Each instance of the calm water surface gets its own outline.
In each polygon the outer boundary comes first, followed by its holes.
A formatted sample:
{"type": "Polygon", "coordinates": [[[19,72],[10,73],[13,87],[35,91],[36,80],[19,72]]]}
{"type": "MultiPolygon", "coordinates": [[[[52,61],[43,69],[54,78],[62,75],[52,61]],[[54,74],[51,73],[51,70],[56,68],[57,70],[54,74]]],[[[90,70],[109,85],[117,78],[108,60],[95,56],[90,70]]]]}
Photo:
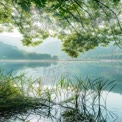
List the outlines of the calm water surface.
{"type": "Polygon", "coordinates": [[[23,72],[27,74],[27,76],[33,75],[31,76],[36,77],[41,77],[43,81],[44,84],[49,86],[53,85],[56,81],[58,81],[61,75],[67,75],[67,77],[71,77],[73,78],[76,76],[80,77],[84,80],[88,77],[92,80],[96,79],[97,78],[102,77],[106,80],[113,81],[111,80],[116,80],[116,86],[110,93],[107,100],[107,105],[109,109],[110,110],[114,112],[119,117],[117,121],[118,122],[122,122],[122,80],[122,62],[121,60],[119,61],[69,61],[51,62],[9,62],[0,62],[0,67],[2,67],[3,68],[5,73],[11,71],[12,69],[15,74],[19,74],[23,72]]]}

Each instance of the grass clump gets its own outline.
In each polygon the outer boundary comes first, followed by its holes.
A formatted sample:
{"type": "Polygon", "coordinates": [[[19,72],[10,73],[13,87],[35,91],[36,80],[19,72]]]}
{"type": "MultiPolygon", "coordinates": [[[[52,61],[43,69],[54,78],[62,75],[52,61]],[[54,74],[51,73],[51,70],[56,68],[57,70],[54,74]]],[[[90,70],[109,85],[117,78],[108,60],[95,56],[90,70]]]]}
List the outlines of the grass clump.
{"type": "Polygon", "coordinates": [[[108,110],[106,105],[108,93],[114,88],[114,81],[104,81],[104,79],[103,78],[99,78],[94,80],[93,81],[88,78],[85,82],[81,78],[75,77],[75,83],[73,80],[69,79],[62,78],[64,81],[61,80],[58,85],[63,89],[63,88],[67,89],[67,92],[68,94],[65,93],[66,99],[63,100],[59,103],[66,108],[62,113],[63,122],[106,122],[111,118],[115,117],[113,113],[108,110]],[[106,92],[105,96],[104,94],[103,96],[103,92],[106,92]],[[109,89],[109,91],[105,91],[109,89]]]}
{"type": "Polygon", "coordinates": [[[23,74],[18,76],[14,76],[13,77],[12,72],[10,72],[6,74],[5,75],[1,69],[0,72],[0,121],[3,122],[4,122],[11,118],[11,117],[19,115],[24,113],[33,112],[38,109],[50,109],[48,108],[52,106],[50,105],[51,106],[46,105],[48,101],[42,98],[41,96],[37,98],[37,97],[30,95],[28,95],[30,94],[25,92],[29,92],[34,90],[34,89],[26,87],[25,89],[24,84],[25,86],[24,82],[27,82],[29,79],[24,76],[23,74]],[[27,90],[29,91],[26,91],[27,90]]]}
{"type": "MultiPolygon", "coordinates": [[[[109,92],[113,89],[114,85],[112,85],[114,81],[110,82],[109,81],[105,81],[101,78],[92,81],[88,78],[85,82],[81,78],[75,77],[75,80],[71,79],[66,78],[68,77],[63,76],[61,77],[59,82],[53,87],[49,89],[47,88],[43,88],[43,86],[40,79],[33,80],[33,78],[28,78],[23,74],[22,74],[18,76],[13,76],[12,72],[10,72],[6,74],[5,75],[1,69],[0,71],[0,121],[3,122],[12,118],[19,118],[21,117],[19,116],[24,114],[25,120],[24,118],[23,122],[27,121],[32,122],[27,119],[29,115],[41,116],[45,117],[50,118],[50,121],[58,122],[107,122],[108,118],[112,115],[108,110],[106,104],[106,99],[109,92]],[[109,86],[109,91],[107,92],[106,97],[102,95],[103,93],[109,86]]],[[[36,120],[39,121],[41,120],[36,120]]]]}
{"type": "Polygon", "coordinates": [[[83,121],[88,122],[94,122],[93,117],[92,115],[88,114],[88,116],[85,112],[85,114],[80,112],[78,109],[71,109],[73,110],[68,110],[64,111],[63,115],[62,113],[63,121],[66,122],[85,122],[83,121]]]}

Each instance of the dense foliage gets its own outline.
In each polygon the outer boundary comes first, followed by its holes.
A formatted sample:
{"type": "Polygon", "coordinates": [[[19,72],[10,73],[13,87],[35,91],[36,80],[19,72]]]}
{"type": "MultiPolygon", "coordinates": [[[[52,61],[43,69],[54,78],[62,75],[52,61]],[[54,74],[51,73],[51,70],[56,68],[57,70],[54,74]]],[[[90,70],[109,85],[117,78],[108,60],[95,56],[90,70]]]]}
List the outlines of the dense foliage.
{"type": "Polygon", "coordinates": [[[120,37],[122,33],[122,26],[121,28],[122,21],[121,17],[122,18],[121,12],[122,1],[120,0],[1,0],[0,5],[0,31],[6,30],[11,32],[13,28],[17,28],[23,35],[24,39],[23,37],[22,43],[25,45],[30,46],[34,46],[39,44],[43,42],[43,40],[44,40],[50,36],[59,38],[63,42],[62,49],[66,52],[71,56],[73,57],[77,57],[79,53],[79,52],[83,52],[92,49],[97,46],[100,45],[106,46],[107,45],[112,41],[113,41],[115,45],[121,46],[122,42],[120,37]]]}

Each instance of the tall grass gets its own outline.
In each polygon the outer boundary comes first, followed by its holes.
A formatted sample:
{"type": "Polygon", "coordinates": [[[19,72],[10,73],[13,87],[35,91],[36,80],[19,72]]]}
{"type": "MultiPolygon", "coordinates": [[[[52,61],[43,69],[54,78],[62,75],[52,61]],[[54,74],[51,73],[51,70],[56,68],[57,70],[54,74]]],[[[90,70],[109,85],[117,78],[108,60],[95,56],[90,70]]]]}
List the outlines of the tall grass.
{"type": "Polygon", "coordinates": [[[44,98],[43,92],[41,92],[41,90],[37,92],[37,88],[33,88],[35,87],[33,86],[35,82],[31,82],[32,79],[25,77],[24,73],[18,76],[13,76],[12,72],[10,72],[6,74],[5,75],[1,69],[0,72],[0,122],[4,122],[14,117],[15,118],[19,117],[21,114],[31,112],[29,113],[33,113],[36,112],[34,111],[39,109],[41,111],[37,111],[44,114],[43,115],[47,116],[46,110],[50,109],[51,105],[51,104],[48,100],[44,98]],[[47,105],[50,103],[50,106],[47,105]],[[42,111],[44,110],[45,112],[42,111]],[[28,84],[29,82],[29,86],[28,84]]]}
{"type": "Polygon", "coordinates": [[[101,78],[96,79],[92,82],[88,77],[86,81],[83,81],[80,77],[75,77],[75,80],[69,79],[65,76],[62,76],[55,86],[51,88],[44,88],[42,83],[41,78],[34,79],[31,77],[27,78],[25,74],[22,74],[18,76],[13,76],[12,72],[10,72],[6,74],[3,73],[3,70],[0,70],[0,121],[3,122],[13,119],[14,119],[14,121],[18,118],[22,120],[24,122],[28,121],[31,122],[30,117],[28,116],[39,117],[36,121],[41,121],[40,119],[42,116],[50,119],[50,121],[61,122],[107,122],[107,121],[110,117],[112,118],[114,114],[113,114],[107,109],[106,102],[108,94],[114,87],[116,85],[113,85],[114,81],[108,82],[110,81],[105,81],[101,78]],[[107,89],[108,86],[110,90],[106,93],[106,97],[103,96],[103,91],[107,89]]]}
{"type": "MultiPolygon", "coordinates": [[[[106,105],[108,93],[115,87],[114,81],[104,81],[104,79],[103,78],[99,78],[92,81],[91,81],[88,77],[86,81],[84,81],[80,78],[79,77],[75,77],[75,82],[70,79],[66,79],[63,77],[59,83],[58,86],[59,86],[66,89],[67,87],[67,93],[69,94],[65,100],[60,102],[62,105],[67,107],[67,109],[62,113],[63,119],[64,122],[83,122],[81,121],[90,122],[107,122],[110,118],[114,117],[116,117],[113,113],[108,110],[106,105]],[[105,91],[108,87],[109,89],[110,90],[106,92],[106,96],[103,96],[103,91],[105,91]],[[62,80],[63,78],[63,82],[62,80]],[[70,105],[70,109],[69,107],[70,105]]],[[[115,118],[113,118],[114,121],[115,118]]]]}

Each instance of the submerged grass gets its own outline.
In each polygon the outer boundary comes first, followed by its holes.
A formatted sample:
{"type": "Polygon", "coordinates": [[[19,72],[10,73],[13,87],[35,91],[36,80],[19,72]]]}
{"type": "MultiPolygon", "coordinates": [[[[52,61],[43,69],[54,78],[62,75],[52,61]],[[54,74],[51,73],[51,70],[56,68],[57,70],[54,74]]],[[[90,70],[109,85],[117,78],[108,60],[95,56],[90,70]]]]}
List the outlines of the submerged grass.
{"type": "Polygon", "coordinates": [[[12,72],[10,72],[6,74],[5,75],[1,69],[0,72],[0,120],[1,122],[5,122],[9,120],[10,122],[14,122],[17,118],[22,119],[23,122],[27,122],[25,121],[31,122],[30,118],[28,117],[31,115],[36,115],[37,118],[36,121],[41,122],[41,117],[43,116],[51,119],[50,120],[50,121],[59,122],[107,122],[107,120],[115,116],[113,114],[107,110],[106,101],[107,96],[109,92],[106,93],[106,97],[103,97],[103,92],[107,87],[112,86],[108,89],[111,91],[114,87],[116,85],[112,85],[114,81],[110,82],[109,81],[105,81],[101,78],[95,79],[97,80],[91,81],[88,77],[86,81],[83,81],[80,77],[75,77],[75,81],[64,76],[62,76],[55,86],[49,89],[50,88],[44,88],[40,78],[34,80],[32,77],[28,78],[23,74],[22,74],[18,76],[13,76],[12,72]],[[13,121],[11,120],[14,119],[13,121]]]}

